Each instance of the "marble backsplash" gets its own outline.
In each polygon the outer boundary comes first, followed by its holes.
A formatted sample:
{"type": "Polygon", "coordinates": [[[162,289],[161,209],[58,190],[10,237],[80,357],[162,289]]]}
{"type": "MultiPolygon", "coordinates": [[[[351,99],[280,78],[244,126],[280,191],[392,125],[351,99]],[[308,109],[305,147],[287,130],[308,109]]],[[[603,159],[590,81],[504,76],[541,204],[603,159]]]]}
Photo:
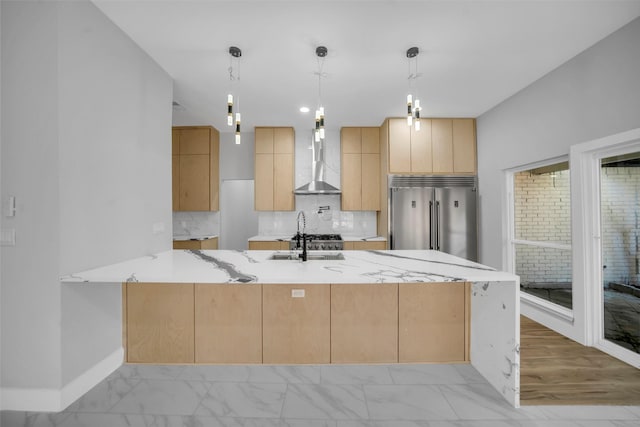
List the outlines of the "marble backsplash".
{"type": "Polygon", "coordinates": [[[198,211],[190,212],[184,212],[173,212],[173,237],[193,237],[195,238],[204,236],[219,235],[220,225],[220,212],[202,212],[198,211]]]}
{"type": "Polygon", "coordinates": [[[299,211],[304,211],[306,219],[306,233],[338,233],[344,236],[354,236],[369,237],[377,235],[376,211],[341,211],[340,195],[305,195],[296,197],[296,211],[259,212],[259,234],[263,236],[278,236],[283,235],[287,236],[295,234],[297,227],[296,219],[299,211]]]}

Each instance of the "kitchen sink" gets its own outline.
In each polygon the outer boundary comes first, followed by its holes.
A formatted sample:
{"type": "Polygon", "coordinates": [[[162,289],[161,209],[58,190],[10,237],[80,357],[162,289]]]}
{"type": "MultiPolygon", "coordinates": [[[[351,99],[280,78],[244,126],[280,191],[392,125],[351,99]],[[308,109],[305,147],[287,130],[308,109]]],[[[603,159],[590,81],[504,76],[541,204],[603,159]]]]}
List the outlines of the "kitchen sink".
{"type": "MultiPolygon", "coordinates": [[[[318,260],[322,260],[326,261],[331,260],[343,260],[345,259],[343,254],[339,252],[312,252],[314,253],[307,252],[307,261],[318,260]]],[[[284,252],[274,252],[269,259],[272,260],[300,260],[298,253],[284,252]]]]}

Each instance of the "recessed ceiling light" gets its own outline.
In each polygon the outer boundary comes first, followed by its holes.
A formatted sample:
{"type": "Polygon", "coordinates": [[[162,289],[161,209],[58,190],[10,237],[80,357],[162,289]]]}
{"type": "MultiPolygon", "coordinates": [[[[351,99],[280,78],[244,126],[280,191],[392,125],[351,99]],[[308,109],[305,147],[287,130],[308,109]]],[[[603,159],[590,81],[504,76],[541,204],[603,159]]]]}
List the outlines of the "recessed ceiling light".
{"type": "Polygon", "coordinates": [[[300,107],[299,111],[303,113],[308,113],[310,111],[309,107],[303,106],[304,107],[300,107]]]}

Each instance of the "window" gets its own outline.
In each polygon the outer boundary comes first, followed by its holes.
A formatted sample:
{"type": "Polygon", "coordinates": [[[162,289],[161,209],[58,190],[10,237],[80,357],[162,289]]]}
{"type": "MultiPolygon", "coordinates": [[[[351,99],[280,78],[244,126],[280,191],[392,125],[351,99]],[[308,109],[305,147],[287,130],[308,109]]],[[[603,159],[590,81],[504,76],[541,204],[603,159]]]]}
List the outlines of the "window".
{"type": "Polygon", "coordinates": [[[521,278],[521,290],[527,294],[539,298],[568,309],[572,309],[571,217],[570,204],[569,167],[568,162],[561,162],[520,171],[513,174],[513,226],[511,243],[513,266],[513,271],[521,278]]]}

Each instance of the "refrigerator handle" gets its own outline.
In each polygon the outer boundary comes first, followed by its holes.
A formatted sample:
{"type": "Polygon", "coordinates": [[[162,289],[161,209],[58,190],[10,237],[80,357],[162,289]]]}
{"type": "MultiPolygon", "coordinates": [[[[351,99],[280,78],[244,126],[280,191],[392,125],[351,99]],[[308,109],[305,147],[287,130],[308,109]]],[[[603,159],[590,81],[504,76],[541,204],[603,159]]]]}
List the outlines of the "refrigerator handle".
{"type": "Polygon", "coordinates": [[[435,215],[435,227],[436,231],[435,235],[436,241],[436,250],[440,250],[440,202],[436,200],[435,215]]]}
{"type": "Polygon", "coordinates": [[[434,216],[433,201],[429,201],[429,249],[434,249],[433,244],[433,230],[434,230],[433,226],[434,216]]]}

